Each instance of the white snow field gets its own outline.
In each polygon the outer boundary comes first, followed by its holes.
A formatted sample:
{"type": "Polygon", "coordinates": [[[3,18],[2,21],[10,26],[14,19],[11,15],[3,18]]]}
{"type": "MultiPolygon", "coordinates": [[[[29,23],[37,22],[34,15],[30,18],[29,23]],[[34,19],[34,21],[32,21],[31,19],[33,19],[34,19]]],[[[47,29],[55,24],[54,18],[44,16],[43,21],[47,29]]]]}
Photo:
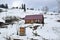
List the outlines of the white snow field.
{"type": "Polygon", "coordinates": [[[10,40],[16,39],[27,40],[32,40],[32,38],[36,40],[60,40],[60,23],[56,21],[59,19],[60,19],[60,14],[51,12],[49,12],[46,14],[43,13],[43,11],[37,11],[33,10],[32,12],[32,10],[28,10],[25,12],[21,9],[6,9],[9,11],[5,12],[1,12],[0,15],[0,22],[4,22],[5,24],[5,22],[2,18],[9,16],[14,16],[18,17],[23,18],[27,15],[41,14],[45,15],[44,16],[44,23],[45,23],[43,27],[42,24],[34,24],[36,23],[32,24],[25,24],[25,22],[22,18],[21,20],[16,22],[16,23],[12,25],[10,24],[11,25],[6,25],[9,27],[7,28],[0,28],[0,40],[8,40],[10,36],[11,39],[10,40]],[[26,27],[26,36],[21,36],[17,35],[17,32],[19,32],[19,28],[21,27],[26,27]],[[38,29],[33,31],[33,28],[29,28],[35,26],[36,25],[39,25],[39,27],[37,28],[38,29]],[[36,33],[40,36],[36,36],[32,33],[36,33]],[[54,15],[51,15],[52,14],[54,15]],[[56,15],[57,14],[59,15],[56,15]],[[42,28],[41,29],[41,27],[42,27],[42,28]]]}

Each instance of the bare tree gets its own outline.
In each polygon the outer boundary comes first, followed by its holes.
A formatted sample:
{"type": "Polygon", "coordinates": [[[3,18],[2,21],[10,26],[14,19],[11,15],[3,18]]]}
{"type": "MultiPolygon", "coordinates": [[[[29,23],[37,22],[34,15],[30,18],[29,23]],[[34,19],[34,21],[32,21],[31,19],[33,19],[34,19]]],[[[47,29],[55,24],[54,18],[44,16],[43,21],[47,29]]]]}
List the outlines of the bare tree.
{"type": "Polygon", "coordinates": [[[45,15],[49,10],[48,6],[46,6],[42,8],[42,12],[43,10],[45,15]]]}
{"type": "Polygon", "coordinates": [[[57,4],[58,8],[58,13],[60,13],[60,0],[56,0],[58,5],[57,4]]]}

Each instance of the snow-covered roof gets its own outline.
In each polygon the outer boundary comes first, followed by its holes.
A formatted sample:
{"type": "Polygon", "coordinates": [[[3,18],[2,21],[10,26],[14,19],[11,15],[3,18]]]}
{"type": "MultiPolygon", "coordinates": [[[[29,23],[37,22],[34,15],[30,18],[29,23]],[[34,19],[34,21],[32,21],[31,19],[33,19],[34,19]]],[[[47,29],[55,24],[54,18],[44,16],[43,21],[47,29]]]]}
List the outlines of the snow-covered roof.
{"type": "Polygon", "coordinates": [[[1,9],[4,11],[8,9],[2,8],[0,8],[1,9]]]}
{"type": "Polygon", "coordinates": [[[0,18],[0,22],[4,22],[5,24],[5,20],[1,19],[0,18]]]}

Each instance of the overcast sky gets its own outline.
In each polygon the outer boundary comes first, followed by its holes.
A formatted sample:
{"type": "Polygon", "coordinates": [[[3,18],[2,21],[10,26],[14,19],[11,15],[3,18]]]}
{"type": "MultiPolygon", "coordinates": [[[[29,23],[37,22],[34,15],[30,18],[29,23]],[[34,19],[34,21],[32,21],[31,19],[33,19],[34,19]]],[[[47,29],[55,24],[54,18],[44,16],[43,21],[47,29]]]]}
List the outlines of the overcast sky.
{"type": "Polygon", "coordinates": [[[41,8],[45,6],[48,6],[50,10],[57,9],[57,1],[55,0],[0,0],[0,4],[5,3],[3,4],[7,3],[11,6],[15,1],[21,1],[21,2],[26,4],[27,7],[32,7],[37,8],[41,8]]]}

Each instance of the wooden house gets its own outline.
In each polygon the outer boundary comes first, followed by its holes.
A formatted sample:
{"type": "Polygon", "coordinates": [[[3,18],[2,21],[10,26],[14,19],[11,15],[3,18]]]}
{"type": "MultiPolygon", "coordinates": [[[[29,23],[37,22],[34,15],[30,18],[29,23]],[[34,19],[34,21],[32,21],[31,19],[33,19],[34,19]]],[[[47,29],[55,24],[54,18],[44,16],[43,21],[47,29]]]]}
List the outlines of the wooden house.
{"type": "Polygon", "coordinates": [[[37,15],[29,15],[25,16],[25,22],[26,24],[30,24],[35,23],[44,24],[44,19],[43,15],[39,15],[41,14],[37,15]]]}
{"type": "Polygon", "coordinates": [[[25,36],[25,27],[20,27],[20,36],[25,36]]]}

